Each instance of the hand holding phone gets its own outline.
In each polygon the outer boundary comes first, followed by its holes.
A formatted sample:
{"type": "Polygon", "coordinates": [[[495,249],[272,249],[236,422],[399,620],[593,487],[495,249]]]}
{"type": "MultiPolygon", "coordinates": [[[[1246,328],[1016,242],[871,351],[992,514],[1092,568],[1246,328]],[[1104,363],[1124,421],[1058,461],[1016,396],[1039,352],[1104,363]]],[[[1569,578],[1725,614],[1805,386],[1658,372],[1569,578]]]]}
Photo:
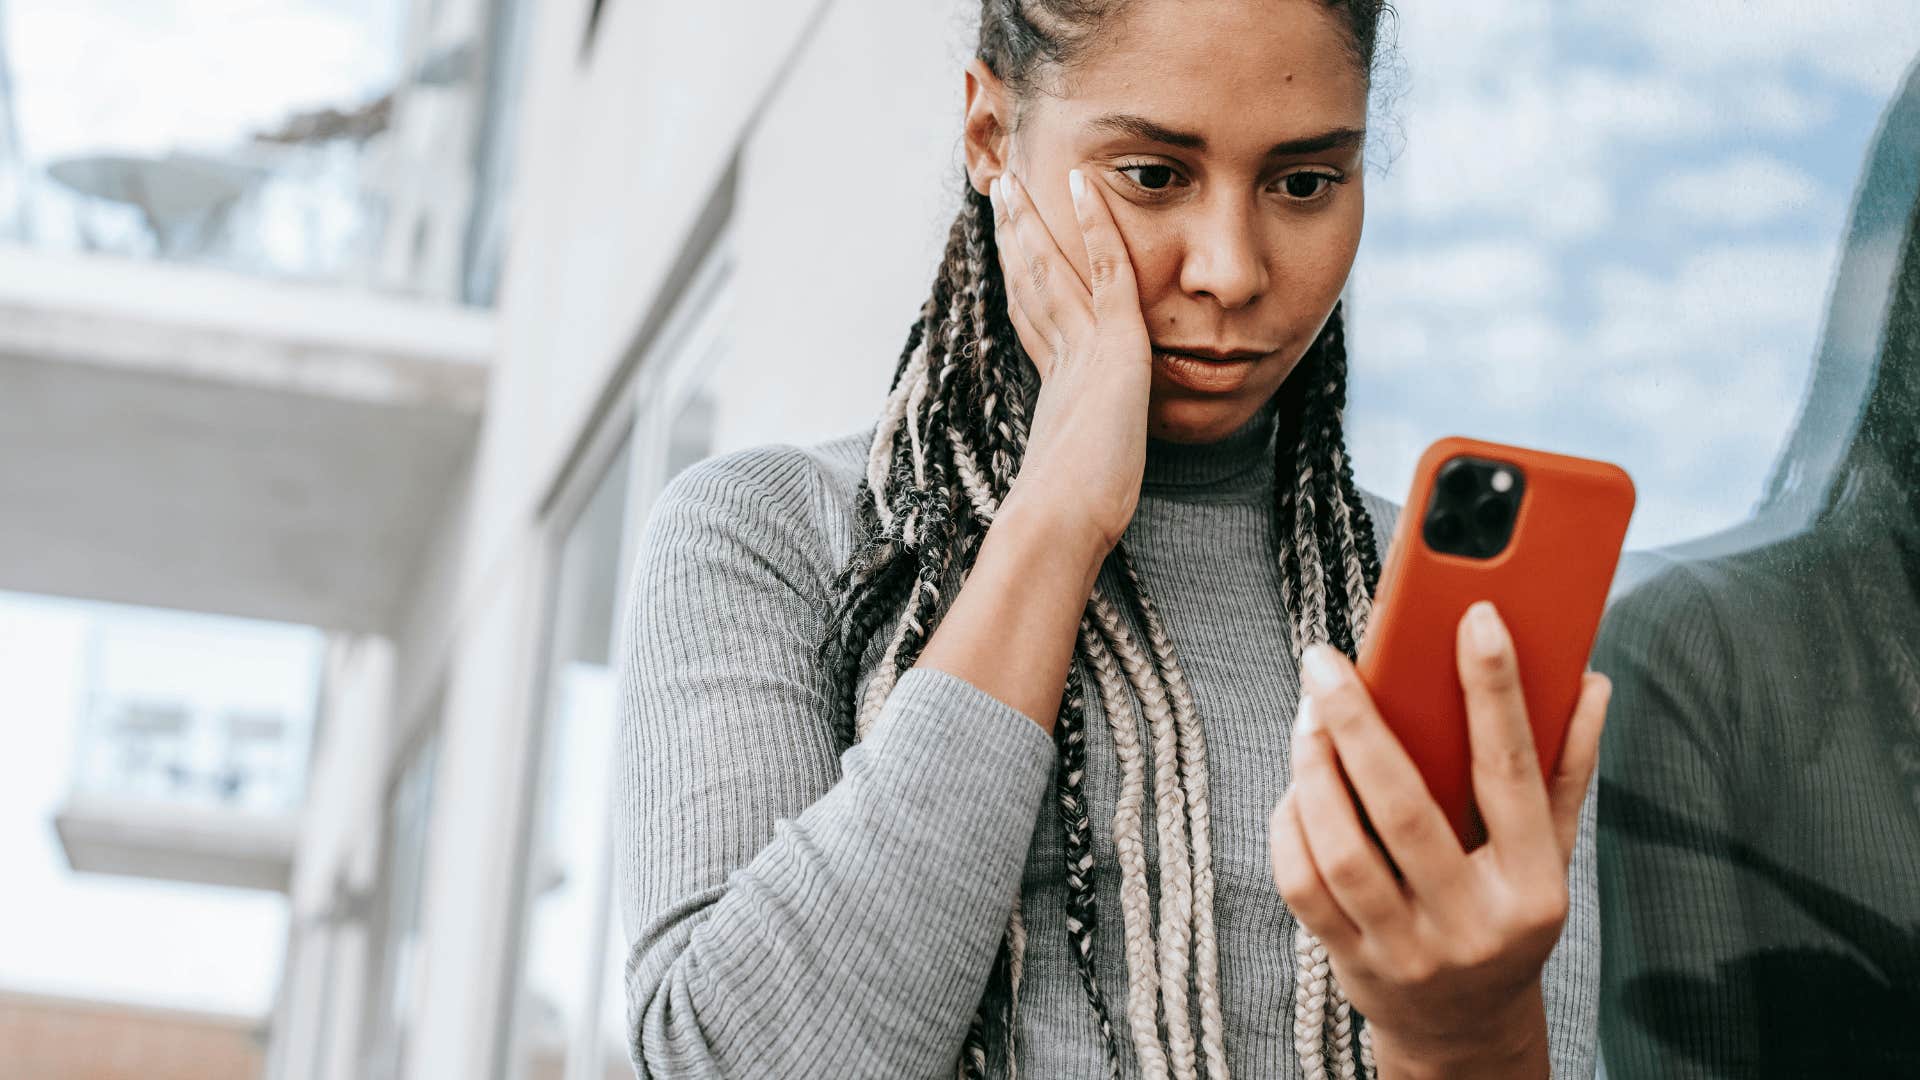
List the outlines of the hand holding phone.
{"type": "Polygon", "coordinates": [[[1331,969],[1368,1025],[1382,1076],[1418,1065],[1452,1075],[1479,1075],[1495,1063],[1545,1074],[1548,1059],[1541,973],[1571,909],[1568,870],[1604,718],[1608,683],[1584,668],[1632,507],[1631,482],[1614,466],[1470,440],[1447,439],[1428,449],[1396,531],[1356,669],[1338,650],[1317,644],[1303,657],[1302,704],[1291,744],[1292,784],[1270,819],[1269,846],[1276,887],[1297,918],[1324,945],[1331,969]]]}
{"type": "Polygon", "coordinates": [[[1474,809],[1466,705],[1456,661],[1456,637],[1461,618],[1476,600],[1492,601],[1512,638],[1528,715],[1543,775],[1558,761],[1634,504],[1634,486],[1623,469],[1608,463],[1458,437],[1439,440],[1424,453],[1395,532],[1359,655],[1358,670],[1382,716],[1405,748],[1465,848],[1475,847],[1485,836],[1474,809]]]}

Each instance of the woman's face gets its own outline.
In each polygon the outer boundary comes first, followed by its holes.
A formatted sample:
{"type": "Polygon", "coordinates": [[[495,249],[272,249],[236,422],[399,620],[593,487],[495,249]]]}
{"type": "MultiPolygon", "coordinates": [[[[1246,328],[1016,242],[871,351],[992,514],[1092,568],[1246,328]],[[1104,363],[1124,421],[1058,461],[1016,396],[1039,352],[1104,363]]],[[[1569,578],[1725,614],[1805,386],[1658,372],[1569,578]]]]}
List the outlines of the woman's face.
{"type": "Polygon", "coordinates": [[[1091,39],[1069,70],[1043,74],[1043,91],[1028,96],[1011,138],[1014,98],[977,59],[967,67],[967,155],[971,183],[983,194],[994,177],[1009,169],[1025,186],[1046,225],[1086,283],[1087,263],[1068,189],[1067,172],[1077,167],[1104,195],[1126,243],[1138,283],[1142,313],[1155,350],[1148,433],[1177,442],[1213,442],[1245,423],[1271,398],[1323,327],[1349,274],[1362,230],[1367,82],[1337,18],[1320,0],[1138,0],[1091,39]],[[1189,350],[1258,353],[1255,358],[1222,365],[1161,355],[1189,350]]]}

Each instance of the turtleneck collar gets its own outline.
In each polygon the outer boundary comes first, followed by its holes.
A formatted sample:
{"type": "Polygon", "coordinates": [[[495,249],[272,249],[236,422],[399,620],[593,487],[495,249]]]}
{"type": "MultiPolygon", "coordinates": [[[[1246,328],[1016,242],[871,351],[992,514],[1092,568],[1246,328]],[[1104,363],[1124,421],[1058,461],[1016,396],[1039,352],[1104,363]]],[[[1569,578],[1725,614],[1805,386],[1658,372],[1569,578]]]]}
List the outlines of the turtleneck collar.
{"type": "Polygon", "coordinates": [[[1273,441],[1277,427],[1278,399],[1270,399],[1249,421],[1217,442],[1185,444],[1148,438],[1143,493],[1177,498],[1217,498],[1256,495],[1271,490],[1272,478],[1273,441]]]}

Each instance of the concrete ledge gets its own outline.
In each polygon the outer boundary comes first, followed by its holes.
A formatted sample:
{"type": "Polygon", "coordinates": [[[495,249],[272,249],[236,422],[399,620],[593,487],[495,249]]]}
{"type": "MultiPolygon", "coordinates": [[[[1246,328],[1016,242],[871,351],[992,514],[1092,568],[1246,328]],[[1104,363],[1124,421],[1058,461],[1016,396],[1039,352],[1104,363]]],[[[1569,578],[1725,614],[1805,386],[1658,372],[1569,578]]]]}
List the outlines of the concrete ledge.
{"type": "Polygon", "coordinates": [[[149,802],[75,796],[55,814],[54,824],[71,867],[77,871],[287,892],[298,825],[292,813],[268,816],[149,802]]]}
{"type": "Polygon", "coordinates": [[[489,311],[379,295],[348,288],[289,283],[166,263],[0,247],[0,355],[128,369],[380,404],[423,406],[478,413],[484,401],[488,365],[496,343],[495,317],[489,311]]]}

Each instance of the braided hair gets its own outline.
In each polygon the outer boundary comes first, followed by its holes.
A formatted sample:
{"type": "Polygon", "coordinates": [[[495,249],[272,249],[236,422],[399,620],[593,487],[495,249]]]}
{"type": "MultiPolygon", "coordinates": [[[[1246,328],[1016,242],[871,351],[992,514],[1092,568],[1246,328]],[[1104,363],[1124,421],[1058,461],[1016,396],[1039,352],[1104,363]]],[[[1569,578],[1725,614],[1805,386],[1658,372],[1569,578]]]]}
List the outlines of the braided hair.
{"type": "MultiPolygon", "coordinates": [[[[1124,544],[1107,556],[1116,596],[1096,588],[1083,616],[1056,723],[1056,800],[1064,850],[1067,947],[1102,1037],[1110,1077],[1121,1076],[1119,1034],[1094,962],[1098,920],[1091,823],[1085,793],[1087,683],[1099,695],[1122,778],[1111,830],[1122,876],[1119,897],[1128,979],[1121,1022],[1147,1078],[1228,1080],[1218,972],[1206,741],[1188,684],[1165,628],[1124,544]],[[1150,768],[1159,871],[1157,927],[1141,825],[1150,768]],[[1122,609],[1146,632],[1139,641],[1122,609]],[[1135,708],[1148,727],[1143,743],[1135,708]]],[[[989,200],[968,185],[929,298],[910,327],[874,435],[856,504],[858,542],[836,581],[836,609],[820,657],[836,675],[842,743],[864,737],[899,677],[912,667],[976,556],[1024,456],[1039,379],[1009,320],[989,200]],[[855,700],[865,656],[885,632],[886,645],[864,695],[855,700]]],[[[1372,523],[1355,484],[1342,437],[1347,366],[1340,307],[1277,394],[1280,423],[1275,459],[1274,509],[1295,660],[1313,643],[1329,642],[1351,656],[1365,628],[1380,568],[1372,523]]],[[[979,56],[1017,92],[1029,86],[1037,65],[1064,63],[1097,23],[1128,0],[983,0],[979,56]]],[[[1303,927],[1296,927],[1295,1047],[1308,1080],[1372,1073],[1368,1033],[1331,973],[1325,948],[1303,927]]],[[[986,1077],[995,1061],[1009,1077],[1017,1075],[1015,1030],[1026,937],[1017,896],[981,1002],[969,1030],[957,1072],[964,1078],[986,1077]]],[[[1327,0],[1348,17],[1357,55],[1370,67],[1381,2],[1327,0]]]]}

